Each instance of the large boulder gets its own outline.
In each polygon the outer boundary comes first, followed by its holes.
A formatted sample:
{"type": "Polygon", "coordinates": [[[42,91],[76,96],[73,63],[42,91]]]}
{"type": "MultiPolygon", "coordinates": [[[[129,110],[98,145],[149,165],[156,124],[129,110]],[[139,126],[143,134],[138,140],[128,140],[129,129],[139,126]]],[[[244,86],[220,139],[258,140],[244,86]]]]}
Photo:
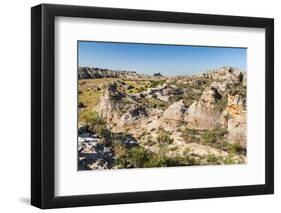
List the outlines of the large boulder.
{"type": "Polygon", "coordinates": [[[171,120],[176,120],[183,121],[184,119],[185,114],[187,109],[184,104],[182,99],[179,101],[172,104],[164,111],[163,115],[164,119],[171,120]]]}

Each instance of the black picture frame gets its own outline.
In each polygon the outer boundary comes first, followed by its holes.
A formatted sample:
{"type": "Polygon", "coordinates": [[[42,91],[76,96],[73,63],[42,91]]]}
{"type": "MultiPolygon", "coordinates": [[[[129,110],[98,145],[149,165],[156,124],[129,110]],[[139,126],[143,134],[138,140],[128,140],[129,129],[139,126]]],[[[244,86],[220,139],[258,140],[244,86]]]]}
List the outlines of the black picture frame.
{"type": "Polygon", "coordinates": [[[42,4],[31,8],[31,204],[37,207],[45,209],[50,208],[71,207],[97,205],[131,203],[175,200],[205,198],[216,198],[220,197],[270,194],[274,193],[274,20],[269,18],[264,18],[233,16],[215,15],[157,11],[122,9],[95,7],[42,4]],[[152,191],[121,193],[66,196],[55,197],[54,193],[55,185],[54,157],[55,142],[54,138],[55,128],[55,108],[54,61],[55,57],[54,36],[54,21],[57,16],[109,19],[154,22],[191,24],[244,27],[259,28],[264,28],[266,33],[265,64],[266,116],[265,123],[265,184],[257,185],[230,186],[222,187],[152,191]]]}

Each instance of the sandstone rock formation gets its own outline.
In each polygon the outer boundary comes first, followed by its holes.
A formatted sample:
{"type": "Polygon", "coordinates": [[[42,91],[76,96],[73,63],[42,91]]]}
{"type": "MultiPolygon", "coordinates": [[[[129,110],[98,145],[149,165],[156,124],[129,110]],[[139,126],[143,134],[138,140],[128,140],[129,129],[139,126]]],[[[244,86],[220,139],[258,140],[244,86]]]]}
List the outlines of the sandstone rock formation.
{"type": "Polygon", "coordinates": [[[170,120],[174,120],[183,121],[184,119],[185,114],[187,110],[182,100],[179,101],[172,104],[164,111],[163,115],[164,119],[170,120]]]}
{"type": "Polygon", "coordinates": [[[222,95],[217,91],[219,90],[215,87],[207,87],[204,91],[202,95],[199,100],[194,102],[188,109],[187,114],[185,118],[185,120],[188,124],[188,126],[193,128],[200,129],[207,129],[218,128],[222,126],[221,119],[220,120],[221,113],[217,107],[218,103],[222,98],[222,95]]]}
{"type": "Polygon", "coordinates": [[[228,104],[226,110],[227,113],[229,117],[227,125],[228,131],[229,131],[228,136],[228,142],[234,144],[232,143],[237,143],[241,145],[244,148],[246,148],[247,135],[246,114],[246,98],[240,95],[230,96],[229,94],[228,99],[228,104]]]}

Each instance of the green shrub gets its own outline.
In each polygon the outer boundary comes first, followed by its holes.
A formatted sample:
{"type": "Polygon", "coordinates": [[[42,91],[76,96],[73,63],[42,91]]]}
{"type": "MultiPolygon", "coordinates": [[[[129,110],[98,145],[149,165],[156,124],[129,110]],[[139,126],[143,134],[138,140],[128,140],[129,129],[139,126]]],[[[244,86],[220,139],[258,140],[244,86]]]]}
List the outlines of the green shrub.
{"type": "Polygon", "coordinates": [[[210,130],[206,132],[202,135],[202,139],[203,139],[205,143],[211,144],[217,142],[218,142],[219,138],[221,140],[224,136],[224,135],[228,133],[227,129],[221,128],[223,129],[216,129],[210,130]]]}
{"type": "Polygon", "coordinates": [[[150,136],[146,136],[148,137],[144,138],[144,141],[145,139],[144,144],[148,146],[152,146],[156,144],[156,143],[153,139],[152,141],[152,136],[148,135],[150,136]]]}
{"type": "Polygon", "coordinates": [[[98,124],[103,124],[105,123],[101,115],[99,114],[95,111],[91,111],[91,112],[86,113],[88,114],[84,114],[84,118],[87,124],[93,124],[91,123],[98,124]]]}
{"type": "Polygon", "coordinates": [[[229,152],[233,154],[238,154],[242,152],[243,150],[243,149],[239,143],[235,143],[233,144],[229,144],[229,152]]]}
{"type": "Polygon", "coordinates": [[[187,127],[183,129],[182,133],[184,134],[188,134],[188,135],[192,134],[193,135],[197,134],[197,130],[188,128],[187,127]]]}
{"type": "Polygon", "coordinates": [[[115,156],[117,157],[115,164],[119,168],[142,168],[161,167],[178,166],[195,165],[199,165],[200,162],[198,162],[193,158],[189,156],[179,157],[181,156],[172,157],[168,157],[159,155],[152,152],[142,147],[134,147],[130,149],[126,148],[123,146],[119,144],[114,147],[115,156]]]}
{"type": "Polygon", "coordinates": [[[176,157],[170,158],[167,159],[167,162],[168,166],[182,166],[186,165],[190,166],[195,165],[199,165],[199,162],[196,161],[196,159],[188,156],[183,157],[177,156],[176,157]]]}
{"type": "Polygon", "coordinates": [[[207,154],[206,160],[208,163],[209,164],[213,165],[217,164],[221,164],[219,162],[219,158],[217,157],[213,154],[209,154],[208,156],[207,154]]]}
{"type": "Polygon", "coordinates": [[[191,150],[191,149],[192,148],[188,147],[184,149],[186,150],[183,151],[183,155],[186,156],[188,156],[190,154],[191,150]]]}
{"type": "Polygon", "coordinates": [[[168,132],[164,130],[160,130],[157,137],[157,141],[161,147],[162,144],[163,146],[167,145],[172,144],[173,140],[173,138],[171,138],[169,132],[168,132]]]}
{"type": "Polygon", "coordinates": [[[114,150],[116,157],[117,155],[117,160],[115,164],[120,166],[123,168],[131,168],[129,167],[138,168],[144,168],[147,163],[151,158],[152,157],[152,153],[146,150],[142,147],[134,147],[129,149],[124,146],[120,144],[114,146],[114,150]]]}
{"type": "Polygon", "coordinates": [[[165,83],[167,81],[163,80],[151,80],[150,83],[149,87],[151,88],[158,87],[156,86],[161,85],[165,83]]]}
{"type": "Polygon", "coordinates": [[[149,108],[160,108],[164,110],[164,109],[168,107],[168,104],[162,101],[155,98],[149,98],[145,100],[144,104],[149,108]]]}
{"type": "Polygon", "coordinates": [[[140,93],[146,90],[144,87],[141,87],[136,89],[137,93],[140,93]]]}
{"type": "Polygon", "coordinates": [[[174,139],[170,137],[169,132],[166,131],[162,129],[160,131],[159,129],[158,135],[156,139],[159,146],[159,154],[161,157],[165,157],[168,150],[166,149],[168,149],[168,145],[172,144],[173,140],[174,139]]]}
{"type": "Polygon", "coordinates": [[[222,128],[220,129],[216,129],[215,132],[217,136],[218,137],[222,137],[228,133],[228,130],[226,128],[222,128]]]}
{"type": "Polygon", "coordinates": [[[99,115],[96,111],[92,111],[83,115],[84,121],[85,119],[86,124],[89,128],[92,131],[99,135],[102,135],[104,132],[106,128],[106,124],[101,115],[99,115]]]}
{"type": "Polygon", "coordinates": [[[140,147],[135,147],[131,149],[130,149],[128,153],[129,155],[130,163],[134,165],[134,167],[139,168],[140,168],[144,167],[145,163],[150,160],[151,156],[152,157],[150,152],[146,151],[144,148],[140,147]]]}
{"type": "Polygon", "coordinates": [[[189,156],[182,157],[178,156],[174,157],[166,157],[153,155],[149,160],[149,161],[144,164],[146,168],[153,167],[163,167],[180,166],[185,166],[198,165],[199,163],[194,158],[190,158],[189,156]]]}
{"type": "Polygon", "coordinates": [[[228,112],[225,116],[224,114],[224,119],[228,121],[228,120],[232,118],[232,117],[228,112]]]}
{"type": "Polygon", "coordinates": [[[224,161],[224,164],[235,164],[236,163],[235,160],[234,160],[232,155],[228,155],[225,159],[224,157],[223,163],[224,161]]]}
{"type": "Polygon", "coordinates": [[[215,143],[217,139],[216,136],[217,135],[213,132],[209,131],[205,133],[202,135],[203,140],[207,143],[215,143]]]}
{"type": "Polygon", "coordinates": [[[114,143],[112,143],[113,147],[113,149],[114,153],[116,158],[117,156],[118,162],[115,163],[118,164],[119,164],[124,166],[125,165],[127,160],[126,155],[127,157],[127,151],[126,147],[122,144],[114,143]]]}
{"type": "Polygon", "coordinates": [[[197,130],[195,129],[191,129],[186,127],[181,130],[181,135],[185,142],[189,143],[194,142],[199,142],[200,140],[200,139],[197,135],[199,134],[197,130]]]}

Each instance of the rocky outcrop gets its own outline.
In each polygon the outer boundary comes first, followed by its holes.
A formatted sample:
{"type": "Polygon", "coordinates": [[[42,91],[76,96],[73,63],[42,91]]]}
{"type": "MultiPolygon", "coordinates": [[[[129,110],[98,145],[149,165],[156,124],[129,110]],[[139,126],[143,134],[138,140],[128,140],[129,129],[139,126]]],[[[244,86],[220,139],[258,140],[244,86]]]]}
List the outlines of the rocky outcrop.
{"type": "Polygon", "coordinates": [[[221,68],[207,72],[202,75],[206,78],[207,78],[218,81],[230,81],[234,83],[239,84],[242,82],[246,75],[246,73],[239,70],[239,69],[232,67],[228,67],[226,66],[221,68]]]}
{"type": "Polygon", "coordinates": [[[184,90],[181,88],[170,86],[172,85],[162,84],[164,85],[160,85],[154,88],[149,88],[143,92],[130,95],[130,97],[131,97],[136,100],[139,100],[143,98],[155,98],[162,101],[167,102],[169,102],[170,98],[170,97],[184,94],[184,90]]]}
{"type": "Polygon", "coordinates": [[[211,85],[211,87],[216,88],[220,95],[221,94],[223,96],[229,91],[231,83],[230,85],[230,82],[226,81],[222,81],[224,82],[213,82],[211,85]]]}
{"type": "MultiPolygon", "coordinates": [[[[99,137],[98,135],[91,132],[87,130],[87,127],[81,126],[78,132],[78,157],[79,163],[78,161],[79,170],[108,169],[112,168],[113,163],[115,159],[114,151],[112,148],[112,143],[106,143],[104,139],[99,137]]],[[[131,148],[139,145],[136,139],[131,135],[125,135],[122,133],[111,133],[109,130],[108,132],[114,140],[115,143],[119,143],[123,145],[127,148],[131,148]]]]}
{"type": "MultiPolygon", "coordinates": [[[[226,121],[225,109],[228,105],[231,106],[233,102],[228,97],[229,94],[235,93],[240,94],[245,92],[245,88],[246,74],[238,69],[231,67],[223,67],[203,74],[202,75],[203,78],[211,80],[212,82],[210,86],[206,87],[202,95],[199,100],[194,102],[188,109],[188,113],[185,119],[190,127],[195,128],[208,129],[224,127],[228,126],[227,122],[232,122],[233,120],[228,121],[228,117],[226,121]]],[[[200,81],[197,80],[198,85],[203,85],[202,80],[200,81]]],[[[228,107],[228,110],[231,110],[231,107],[228,107]]]]}
{"type": "Polygon", "coordinates": [[[207,129],[218,128],[222,126],[221,119],[221,113],[218,109],[217,106],[218,102],[222,99],[222,95],[219,93],[217,88],[215,87],[207,87],[200,98],[199,101],[196,101],[188,108],[187,113],[184,120],[188,123],[188,126],[192,128],[203,129],[207,129]]]}
{"type": "Polygon", "coordinates": [[[138,105],[132,105],[129,110],[122,115],[118,121],[119,125],[125,125],[138,121],[139,119],[147,117],[148,115],[145,107],[138,105]]]}
{"type": "Polygon", "coordinates": [[[79,130],[78,139],[78,164],[79,170],[86,170],[100,167],[101,168],[105,169],[109,169],[114,159],[112,149],[100,143],[100,139],[97,135],[87,131],[85,127],[81,127],[79,130]],[[101,162],[103,162],[102,166],[101,162]]]}
{"type": "Polygon", "coordinates": [[[164,119],[169,120],[174,120],[183,121],[186,113],[187,109],[184,104],[182,99],[179,101],[172,104],[164,111],[163,115],[164,119]]]}
{"type": "Polygon", "coordinates": [[[228,104],[225,113],[227,113],[228,117],[227,125],[228,131],[228,142],[234,144],[234,143],[238,143],[241,147],[246,148],[247,132],[246,111],[246,98],[241,95],[230,96],[229,94],[228,99],[228,104]]]}
{"type": "Polygon", "coordinates": [[[116,83],[112,83],[114,84],[110,84],[106,90],[105,89],[104,95],[100,97],[99,103],[95,109],[95,110],[99,112],[104,119],[109,123],[115,120],[118,120],[119,117],[118,112],[120,107],[122,107],[118,104],[122,101],[122,99],[126,98],[126,95],[123,93],[117,90],[117,86],[116,83]]]}

